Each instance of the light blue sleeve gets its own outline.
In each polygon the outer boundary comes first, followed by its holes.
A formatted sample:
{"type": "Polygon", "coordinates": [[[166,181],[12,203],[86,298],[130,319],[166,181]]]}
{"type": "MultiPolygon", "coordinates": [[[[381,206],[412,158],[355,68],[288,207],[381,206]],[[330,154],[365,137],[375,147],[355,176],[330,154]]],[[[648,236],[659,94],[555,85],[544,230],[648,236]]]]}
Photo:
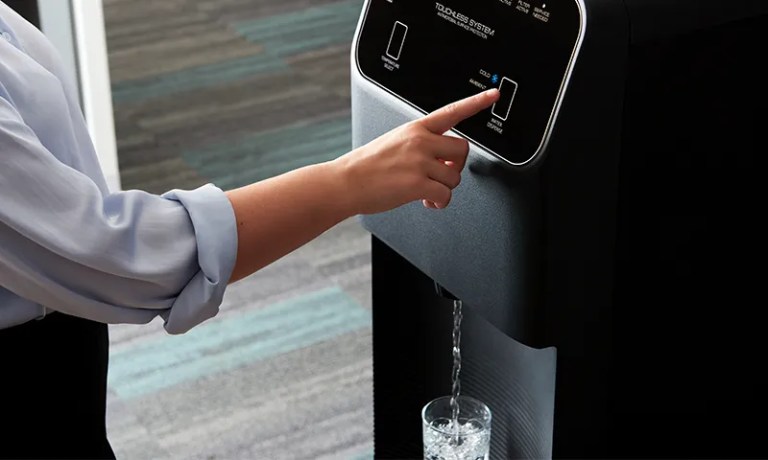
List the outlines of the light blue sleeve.
{"type": "Polygon", "coordinates": [[[9,102],[0,97],[0,286],[22,297],[54,310],[107,323],[147,323],[159,315],[164,318],[166,331],[173,334],[182,333],[216,315],[235,264],[237,245],[237,231],[233,209],[224,192],[210,184],[191,191],[173,191],[161,196],[135,191],[120,192],[105,196],[89,177],[57,160],[41,143],[9,102]]]}

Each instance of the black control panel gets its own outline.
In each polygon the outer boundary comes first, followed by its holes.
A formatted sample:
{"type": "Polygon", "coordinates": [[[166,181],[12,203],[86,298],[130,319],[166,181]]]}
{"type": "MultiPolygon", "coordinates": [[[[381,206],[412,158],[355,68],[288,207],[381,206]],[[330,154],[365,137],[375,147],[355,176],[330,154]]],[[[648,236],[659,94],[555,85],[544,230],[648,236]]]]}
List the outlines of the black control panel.
{"type": "Polygon", "coordinates": [[[513,165],[521,165],[531,161],[540,150],[548,136],[584,30],[583,11],[577,0],[369,0],[356,50],[358,67],[363,76],[425,113],[486,89],[497,87],[502,93],[500,101],[492,108],[458,125],[456,131],[513,165]]]}

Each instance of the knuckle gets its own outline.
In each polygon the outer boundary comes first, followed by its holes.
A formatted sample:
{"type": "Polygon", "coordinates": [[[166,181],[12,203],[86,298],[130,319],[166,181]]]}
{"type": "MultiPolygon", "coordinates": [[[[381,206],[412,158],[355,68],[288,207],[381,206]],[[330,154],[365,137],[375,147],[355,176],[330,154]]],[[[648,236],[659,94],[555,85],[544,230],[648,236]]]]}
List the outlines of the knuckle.
{"type": "Polygon", "coordinates": [[[424,130],[421,123],[417,121],[413,121],[404,126],[406,135],[410,137],[415,136],[419,136],[417,135],[423,134],[424,130]]]}
{"type": "Polygon", "coordinates": [[[442,194],[440,201],[444,206],[447,206],[451,201],[452,197],[452,193],[450,189],[445,188],[442,193],[441,196],[442,194]]]}
{"type": "Polygon", "coordinates": [[[412,136],[413,133],[417,131],[417,128],[414,122],[410,122],[399,127],[397,131],[401,139],[407,139],[412,136]]]}
{"type": "Polygon", "coordinates": [[[426,137],[422,131],[415,129],[407,133],[406,140],[406,146],[410,149],[416,150],[420,150],[424,149],[427,143],[426,137]]]}
{"type": "Polygon", "coordinates": [[[466,155],[468,154],[470,149],[470,145],[468,141],[464,139],[460,139],[461,150],[464,155],[466,155]]]}
{"type": "Polygon", "coordinates": [[[451,151],[457,154],[461,153],[469,150],[469,145],[468,141],[462,138],[450,136],[445,136],[449,143],[446,145],[450,145],[451,151]]]}
{"type": "Polygon", "coordinates": [[[450,136],[451,141],[458,147],[456,148],[468,148],[469,144],[469,143],[466,138],[455,136],[450,136]]]}
{"type": "Polygon", "coordinates": [[[459,174],[457,173],[453,179],[453,188],[455,188],[459,186],[461,184],[462,178],[461,174],[459,174]]]}

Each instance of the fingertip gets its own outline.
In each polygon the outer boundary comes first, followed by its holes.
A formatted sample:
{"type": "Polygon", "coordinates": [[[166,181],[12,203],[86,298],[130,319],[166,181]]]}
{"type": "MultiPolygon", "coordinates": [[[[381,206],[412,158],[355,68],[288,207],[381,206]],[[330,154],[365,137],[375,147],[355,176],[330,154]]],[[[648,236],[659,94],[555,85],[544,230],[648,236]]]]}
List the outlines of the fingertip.
{"type": "Polygon", "coordinates": [[[490,99],[495,101],[496,100],[500,97],[500,93],[499,89],[495,88],[486,91],[485,96],[490,99]]]}

